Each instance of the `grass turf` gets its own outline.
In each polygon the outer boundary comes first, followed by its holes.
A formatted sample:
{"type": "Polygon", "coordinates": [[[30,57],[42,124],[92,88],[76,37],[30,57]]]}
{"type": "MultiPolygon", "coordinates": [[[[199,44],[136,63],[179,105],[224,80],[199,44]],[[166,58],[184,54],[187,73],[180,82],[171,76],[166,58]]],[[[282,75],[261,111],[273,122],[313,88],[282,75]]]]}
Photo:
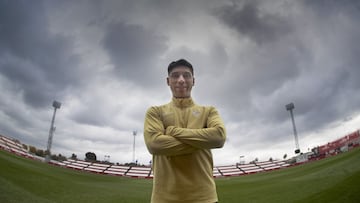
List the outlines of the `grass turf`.
{"type": "MultiPolygon", "coordinates": [[[[0,202],[112,202],[135,203],[150,202],[152,183],[151,179],[137,179],[89,173],[55,166],[17,156],[0,149],[0,202]]],[[[220,202],[228,203],[247,202],[360,202],[360,147],[349,152],[318,161],[280,170],[243,176],[216,179],[217,188],[220,202]]]]}

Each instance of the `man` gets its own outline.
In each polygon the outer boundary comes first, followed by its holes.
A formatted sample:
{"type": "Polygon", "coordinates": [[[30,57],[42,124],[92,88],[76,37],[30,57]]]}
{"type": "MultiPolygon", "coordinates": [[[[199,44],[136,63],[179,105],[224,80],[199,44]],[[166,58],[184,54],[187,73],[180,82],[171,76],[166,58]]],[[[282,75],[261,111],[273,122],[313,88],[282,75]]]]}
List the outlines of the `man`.
{"type": "Polygon", "coordinates": [[[213,176],[213,162],[211,149],[216,148],[221,148],[225,142],[226,134],[224,125],[220,117],[218,112],[214,107],[202,106],[195,104],[191,97],[191,90],[195,83],[193,67],[188,61],[181,59],[168,64],[168,72],[167,83],[171,90],[173,98],[170,103],[164,105],[151,107],[147,110],[144,126],[144,137],[146,145],[149,151],[153,156],[153,170],[154,176],[151,203],[213,203],[218,201],[215,184],[213,176]]]}

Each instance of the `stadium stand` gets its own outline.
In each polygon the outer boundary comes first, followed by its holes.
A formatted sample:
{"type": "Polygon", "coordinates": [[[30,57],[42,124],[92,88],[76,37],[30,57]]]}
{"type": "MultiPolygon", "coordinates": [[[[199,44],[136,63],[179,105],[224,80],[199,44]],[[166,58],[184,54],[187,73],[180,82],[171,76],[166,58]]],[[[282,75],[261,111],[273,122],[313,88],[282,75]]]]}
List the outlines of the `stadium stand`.
{"type": "MultiPolygon", "coordinates": [[[[150,166],[145,167],[116,165],[103,163],[95,163],[79,160],[69,159],[65,161],[50,160],[50,164],[62,167],[89,172],[111,175],[132,177],[139,178],[153,178],[153,172],[150,166]]],[[[285,161],[277,160],[273,161],[269,161],[252,163],[221,166],[215,166],[213,169],[213,178],[245,175],[255,173],[263,172],[280,169],[292,166],[297,164],[291,164],[285,161]]],[[[358,130],[327,144],[314,148],[309,160],[315,160],[349,150],[355,147],[360,147],[360,132],[358,130]]],[[[23,146],[18,140],[14,140],[0,134],[0,149],[5,150],[24,157],[41,161],[45,161],[43,157],[39,157],[31,153],[26,149],[23,146]]]]}
{"type": "Polygon", "coordinates": [[[221,177],[222,175],[217,167],[214,167],[213,170],[213,177],[218,178],[216,177],[221,177]]]}
{"type": "Polygon", "coordinates": [[[237,167],[246,174],[248,174],[262,172],[264,171],[264,169],[254,164],[245,164],[243,165],[238,165],[237,167]]]}
{"type": "Polygon", "coordinates": [[[239,169],[236,165],[232,165],[228,166],[220,166],[216,168],[221,172],[222,176],[238,176],[244,174],[244,172],[239,169]]]}
{"type": "Polygon", "coordinates": [[[102,173],[110,167],[110,164],[105,164],[93,163],[89,165],[85,168],[83,169],[86,171],[97,173],[102,173]]]}
{"type": "Polygon", "coordinates": [[[71,160],[71,159],[67,161],[64,161],[62,162],[66,164],[65,167],[74,169],[79,170],[85,170],[83,169],[87,167],[92,163],[83,161],[75,160],[71,160]]]}
{"type": "Polygon", "coordinates": [[[277,160],[273,162],[280,166],[280,168],[282,168],[290,166],[292,164],[287,163],[284,161],[277,160]]]}
{"type": "Polygon", "coordinates": [[[256,165],[263,169],[267,171],[267,170],[271,170],[278,169],[281,167],[275,163],[271,161],[266,161],[268,162],[262,162],[256,163],[256,165]]]}
{"type": "Polygon", "coordinates": [[[358,130],[353,132],[338,139],[323,145],[313,148],[312,150],[314,153],[310,159],[315,159],[324,158],[330,156],[336,155],[336,154],[350,150],[355,147],[359,147],[360,143],[360,131],[358,130]]]}
{"type": "Polygon", "coordinates": [[[105,174],[109,174],[113,175],[124,176],[126,172],[128,172],[130,168],[129,166],[124,166],[112,165],[103,172],[105,174]]]}
{"type": "Polygon", "coordinates": [[[0,135],[1,145],[2,148],[6,150],[19,155],[22,156],[30,158],[34,158],[34,156],[30,154],[29,154],[27,150],[23,148],[22,144],[17,141],[15,141],[11,139],[4,136],[0,135]]]}
{"type": "Polygon", "coordinates": [[[58,161],[54,160],[50,160],[50,162],[49,163],[54,165],[61,166],[65,167],[67,165],[65,163],[58,161]]]}
{"type": "Polygon", "coordinates": [[[6,143],[3,139],[1,135],[0,138],[0,148],[8,151],[9,150],[7,145],[6,144],[6,143]]]}
{"type": "Polygon", "coordinates": [[[137,167],[131,166],[133,167],[130,167],[128,171],[124,174],[127,176],[134,177],[140,177],[147,178],[149,177],[151,172],[151,168],[149,167],[137,167]]]}

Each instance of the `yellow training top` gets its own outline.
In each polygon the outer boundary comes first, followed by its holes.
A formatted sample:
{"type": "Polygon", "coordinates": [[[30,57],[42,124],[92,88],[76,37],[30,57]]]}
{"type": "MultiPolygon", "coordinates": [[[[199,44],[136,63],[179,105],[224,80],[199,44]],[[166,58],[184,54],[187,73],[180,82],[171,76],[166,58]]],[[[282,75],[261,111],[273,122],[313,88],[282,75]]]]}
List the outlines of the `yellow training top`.
{"type": "Polygon", "coordinates": [[[221,148],[225,142],[226,134],[223,122],[215,108],[196,105],[191,98],[181,99],[173,98],[171,103],[160,106],[151,107],[147,110],[144,126],[144,137],[146,145],[149,151],[153,156],[153,168],[154,176],[151,203],[199,203],[218,202],[215,183],[213,177],[213,162],[211,148],[221,148]]]}

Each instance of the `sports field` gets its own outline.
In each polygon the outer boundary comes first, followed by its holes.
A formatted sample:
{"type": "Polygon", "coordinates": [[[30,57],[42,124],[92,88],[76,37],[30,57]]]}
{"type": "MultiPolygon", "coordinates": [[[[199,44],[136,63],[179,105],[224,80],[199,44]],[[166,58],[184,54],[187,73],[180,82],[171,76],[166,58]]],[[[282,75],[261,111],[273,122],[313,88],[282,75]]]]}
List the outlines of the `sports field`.
{"type": "MultiPolygon", "coordinates": [[[[138,179],[83,172],[51,165],[17,156],[0,149],[0,202],[72,202],[96,202],[143,203],[150,202],[152,179],[138,179]]],[[[360,147],[349,152],[318,161],[275,171],[243,176],[216,179],[219,198],[221,203],[258,202],[360,202],[360,147]]]]}

